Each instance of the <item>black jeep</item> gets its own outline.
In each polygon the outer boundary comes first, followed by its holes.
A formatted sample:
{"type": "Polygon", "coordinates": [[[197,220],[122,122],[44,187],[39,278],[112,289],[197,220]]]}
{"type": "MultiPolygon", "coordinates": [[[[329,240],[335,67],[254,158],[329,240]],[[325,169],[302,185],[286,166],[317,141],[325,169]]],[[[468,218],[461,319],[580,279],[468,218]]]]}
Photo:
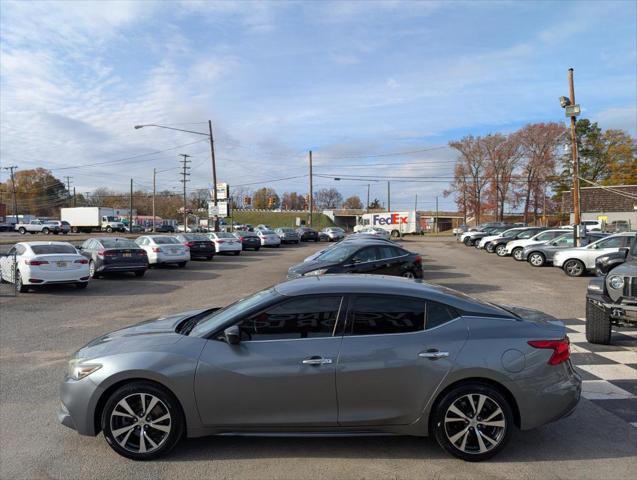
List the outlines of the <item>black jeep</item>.
{"type": "Polygon", "coordinates": [[[637,326],[637,239],[632,239],[630,247],[622,249],[618,252],[599,257],[596,261],[596,271],[599,276],[590,281],[587,291],[586,318],[586,338],[590,343],[603,344],[609,344],[611,339],[611,325],[618,326],[637,326]]]}

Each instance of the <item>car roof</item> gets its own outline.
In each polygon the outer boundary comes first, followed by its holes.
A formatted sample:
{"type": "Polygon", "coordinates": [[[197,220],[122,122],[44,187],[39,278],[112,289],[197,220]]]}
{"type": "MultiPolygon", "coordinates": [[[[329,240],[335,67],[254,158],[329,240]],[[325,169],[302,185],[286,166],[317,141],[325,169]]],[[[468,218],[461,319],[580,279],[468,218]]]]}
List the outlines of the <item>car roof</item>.
{"type": "Polygon", "coordinates": [[[69,245],[74,246],[68,242],[56,241],[34,241],[32,242],[18,242],[17,244],[27,245],[28,246],[49,245],[69,245]]]}
{"type": "Polygon", "coordinates": [[[345,293],[378,295],[379,294],[398,295],[416,297],[438,302],[451,306],[466,313],[513,317],[513,315],[495,306],[472,298],[460,292],[438,285],[431,284],[423,281],[383,275],[374,275],[326,274],[328,275],[303,277],[278,284],[274,288],[280,295],[293,296],[319,294],[341,294],[345,293]]]}

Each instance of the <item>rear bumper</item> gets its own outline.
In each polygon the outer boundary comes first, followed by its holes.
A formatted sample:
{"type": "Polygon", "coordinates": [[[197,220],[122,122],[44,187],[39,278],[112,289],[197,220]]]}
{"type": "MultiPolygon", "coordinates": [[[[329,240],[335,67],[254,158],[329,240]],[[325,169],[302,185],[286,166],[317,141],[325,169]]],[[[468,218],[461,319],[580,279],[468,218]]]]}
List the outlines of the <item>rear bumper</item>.
{"type": "Polygon", "coordinates": [[[241,244],[231,245],[226,245],[222,244],[217,247],[217,253],[232,252],[240,251],[242,250],[242,246],[241,244]]]}
{"type": "Polygon", "coordinates": [[[37,285],[58,284],[86,282],[89,278],[88,264],[85,268],[81,268],[68,271],[63,271],[59,272],[53,271],[49,271],[33,268],[27,268],[20,272],[22,279],[24,285],[37,285]],[[40,280],[36,282],[31,282],[29,279],[40,280]]]}
{"type": "Polygon", "coordinates": [[[149,264],[156,264],[165,263],[165,264],[186,262],[190,260],[190,253],[183,255],[166,255],[162,254],[154,255],[153,256],[149,255],[149,264]]]}
{"type": "Polygon", "coordinates": [[[109,265],[109,264],[98,266],[97,271],[101,273],[116,272],[138,271],[143,270],[147,270],[148,266],[147,262],[142,264],[138,264],[116,265],[109,265]]]}

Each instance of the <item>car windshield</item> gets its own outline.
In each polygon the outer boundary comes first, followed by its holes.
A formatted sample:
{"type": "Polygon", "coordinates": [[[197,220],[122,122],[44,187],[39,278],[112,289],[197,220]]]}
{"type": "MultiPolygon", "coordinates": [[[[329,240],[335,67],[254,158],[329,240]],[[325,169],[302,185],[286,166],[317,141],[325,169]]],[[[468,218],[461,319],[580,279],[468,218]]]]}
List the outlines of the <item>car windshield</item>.
{"type": "Polygon", "coordinates": [[[322,261],[335,262],[342,262],[354,253],[360,249],[360,245],[354,244],[339,244],[339,246],[326,250],[316,258],[322,261]]]}
{"type": "Polygon", "coordinates": [[[104,248],[110,249],[111,248],[128,248],[126,249],[134,248],[138,248],[137,244],[130,240],[126,239],[113,238],[104,239],[100,240],[100,242],[104,248]]]}
{"type": "Polygon", "coordinates": [[[551,243],[552,245],[567,246],[572,246],[574,242],[573,241],[573,237],[572,233],[567,233],[569,234],[562,235],[554,239],[551,243]]]}
{"type": "Polygon", "coordinates": [[[77,252],[75,248],[71,245],[31,245],[31,248],[34,253],[38,255],[45,254],[76,254],[77,252]]]}
{"type": "Polygon", "coordinates": [[[163,236],[161,237],[152,237],[153,242],[159,245],[166,244],[179,244],[180,242],[175,238],[173,237],[163,236]]]}
{"type": "Polygon", "coordinates": [[[190,336],[200,336],[205,334],[214,330],[243,311],[251,309],[263,303],[268,303],[275,298],[281,296],[272,288],[268,288],[250,296],[240,300],[212,313],[198,322],[196,326],[190,332],[190,336]]]}

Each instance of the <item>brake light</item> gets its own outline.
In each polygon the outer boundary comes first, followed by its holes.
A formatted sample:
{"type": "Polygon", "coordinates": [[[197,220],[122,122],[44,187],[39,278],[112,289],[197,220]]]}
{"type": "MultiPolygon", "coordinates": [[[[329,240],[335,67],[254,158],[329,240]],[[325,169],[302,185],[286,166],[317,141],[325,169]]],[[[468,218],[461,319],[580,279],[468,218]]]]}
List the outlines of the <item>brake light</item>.
{"type": "Polygon", "coordinates": [[[227,242],[224,240],[217,240],[217,243],[222,244],[227,242]]]}
{"type": "Polygon", "coordinates": [[[74,263],[84,264],[88,264],[88,260],[86,259],[77,259],[79,260],[75,260],[74,263]]]}
{"type": "Polygon", "coordinates": [[[48,261],[40,260],[25,260],[26,265],[37,266],[46,264],[50,264],[49,263],[48,261]]]}
{"type": "Polygon", "coordinates": [[[239,237],[239,240],[242,241],[244,240],[244,237],[239,237]]]}
{"type": "Polygon", "coordinates": [[[195,244],[194,242],[188,241],[190,242],[186,242],[184,245],[190,248],[191,246],[192,248],[195,244]]]}
{"type": "Polygon", "coordinates": [[[422,261],[422,257],[419,255],[417,255],[414,260],[414,263],[421,263],[422,261]]]}
{"type": "Polygon", "coordinates": [[[529,345],[535,348],[542,349],[552,349],[553,353],[549,359],[548,364],[551,365],[557,365],[566,361],[570,358],[570,342],[567,336],[560,340],[536,340],[528,341],[529,345]]]}
{"type": "Polygon", "coordinates": [[[101,250],[96,254],[100,257],[115,256],[117,255],[117,252],[101,250]]]}

